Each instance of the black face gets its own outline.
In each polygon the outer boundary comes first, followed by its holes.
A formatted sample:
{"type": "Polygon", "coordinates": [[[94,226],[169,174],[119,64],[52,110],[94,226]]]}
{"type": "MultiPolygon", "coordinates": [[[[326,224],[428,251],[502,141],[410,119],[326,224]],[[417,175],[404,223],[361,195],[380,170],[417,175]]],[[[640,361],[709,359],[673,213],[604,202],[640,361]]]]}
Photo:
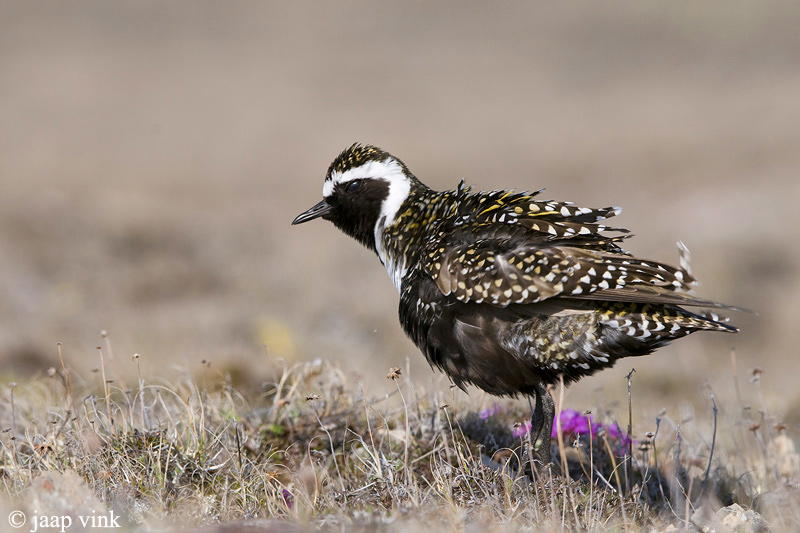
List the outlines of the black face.
{"type": "Polygon", "coordinates": [[[383,202],[387,198],[389,191],[389,184],[386,180],[374,178],[354,180],[337,184],[330,195],[321,202],[297,217],[291,224],[299,224],[320,217],[330,221],[338,228],[371,249],[375,249],[374,233],[383,202]]]}

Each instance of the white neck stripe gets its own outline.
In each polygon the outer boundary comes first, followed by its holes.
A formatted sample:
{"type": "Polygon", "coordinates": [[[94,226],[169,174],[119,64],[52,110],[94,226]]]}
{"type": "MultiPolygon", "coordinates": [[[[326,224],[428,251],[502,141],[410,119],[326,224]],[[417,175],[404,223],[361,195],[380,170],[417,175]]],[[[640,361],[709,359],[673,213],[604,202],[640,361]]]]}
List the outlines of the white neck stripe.
{"type": "Polygon", "coordinates": [[[383,161],[371,161],[362,165],[343,172],[333,172],[325,182],[323,188],[323,197],[327,198],[334,194],[334,190],[337,185],[358,179],[365,180],[382,180],[388,183],[388,195],[383,201],[374,231],[376,251],[395,285],[399,291],[407,269],[403,260],[386,251],[384,246],[383,235],[385,229],[394,223],[402,205],[409,196],[411,188],[411,180],[404,172],[402,166],[394,158],[389,158],[383,161]]]}

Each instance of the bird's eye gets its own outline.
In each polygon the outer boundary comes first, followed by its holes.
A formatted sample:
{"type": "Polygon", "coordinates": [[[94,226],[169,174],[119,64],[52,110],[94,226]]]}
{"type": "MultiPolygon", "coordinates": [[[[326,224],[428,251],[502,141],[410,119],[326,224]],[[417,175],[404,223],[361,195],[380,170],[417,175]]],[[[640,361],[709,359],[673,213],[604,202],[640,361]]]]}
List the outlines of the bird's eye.
{"type": "Polygon", "coordinates": [[[356,179],[349,182],[346,188],[347,192],[353,192],[358,190],[361,186],[361,180],[356,179]]]}

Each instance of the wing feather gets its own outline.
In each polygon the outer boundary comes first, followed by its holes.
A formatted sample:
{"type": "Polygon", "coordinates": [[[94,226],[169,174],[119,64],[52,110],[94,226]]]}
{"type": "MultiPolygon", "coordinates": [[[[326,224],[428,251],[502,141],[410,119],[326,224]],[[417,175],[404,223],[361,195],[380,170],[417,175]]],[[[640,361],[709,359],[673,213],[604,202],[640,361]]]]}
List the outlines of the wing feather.
{"type": "Polygon", "coordinates": [[[690,270],[688,249],[680,243],[680,267],[633,257],[617,244],[630,235],[626,229],[607,227],[599,222],[619,214],[618,207],[591,208],[580,207],[568,202],[542,201],[533,198],[542,191],[517,193],[505,190],[475,193],[461,183],[458,189],[459,210],[452,222],[440,228],[436,239],[431,239],[423,253],[423,269],[444,295],[453,295],[462,302],[485,303],[503,307],[513,304],[532,304],[554,298],[651,303],[730,308],[712,301],[695,298],[687,294],[696,282],[690,270]]]}
{"type": "Polygon", "coordinates": [[[682,267],[674,267],[657,262],[635,258],[620,249],[608,238],[594,233],[594,242],[571,235],[553,239],[551,234],[519,225],[492,223],[466,225],[432,246],[425,262],[425,270],[432,277],[443,294],[453,295],[462,302],[487,303],[504,307],[511,304],[530,304],[557,297],[604,299],[611,301],[658,301],[667,300],[671,303],[686,303],[691,298],[675,296],[677,291],[688,291],[696,280],[682,267]],[[598,243],[607,244],[610,251],[588,247],[598,243]]]}

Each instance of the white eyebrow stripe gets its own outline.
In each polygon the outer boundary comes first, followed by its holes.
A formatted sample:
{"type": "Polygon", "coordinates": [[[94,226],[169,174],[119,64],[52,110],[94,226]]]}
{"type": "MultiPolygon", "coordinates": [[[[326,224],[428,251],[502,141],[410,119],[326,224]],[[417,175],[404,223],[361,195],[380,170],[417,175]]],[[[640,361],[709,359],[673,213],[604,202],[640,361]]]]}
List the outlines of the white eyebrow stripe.
{"type": "Polygon", "coordinates": [[[357,167],[348,170],[343,173],[334,171],[329,178],[325,180],[323,187],[323,197],[327,198],[333,194],[336,185],[349,182],[358,179],[383,179],[389,183],[389,193],[382,205],[380,218],[385,220],[382,229],[392,224],[396,218],[398,210],[409,194],[411,185],[409,178],[404,173],[401,165],[395,159],[389,158],[383,161],[371,161],[357,167]]]}
{"type": "Polygon", "coordinates": [[[381,178],[385,179],[391,183],[395,182],[394,176],[399,176],[402,180],[407,181],[407,179],[403,173],[402,168],[394,159],[389,158],[383,161],[370,161],[360,166],[349,169],[343,173],[336,171],[332,172],[330,178],[325,180],[323,187],[323,197],[328,197],[333,194],[334,189],[336,185],[359,179],[374,179],[381,178]]]}
{"type": "Polygon", "coordinates": [[[334,172],[331,176],[332,179],[326,179],[323,186],[323,198],[327,198],[331,196],[335,187],[336,183],[339,183],[339,179],[340,174],[338,172],[334,172]]]}

